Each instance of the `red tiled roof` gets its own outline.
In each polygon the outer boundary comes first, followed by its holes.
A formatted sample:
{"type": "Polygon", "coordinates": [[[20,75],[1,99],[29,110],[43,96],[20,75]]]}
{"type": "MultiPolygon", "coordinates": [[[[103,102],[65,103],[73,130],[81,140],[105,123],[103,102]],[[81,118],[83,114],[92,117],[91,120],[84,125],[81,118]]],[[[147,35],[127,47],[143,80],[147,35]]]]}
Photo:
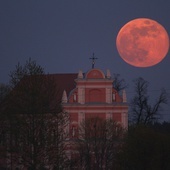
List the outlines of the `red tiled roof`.
{"type": "Polygon", "coordinates": [[[66,92],[68,96],[69,94],[76,86],[76,84],[74,80],[77,79],[78,73],[63,73],[59,74],[49,74],[49,76],[53,77],[56,82],[57,85],[61,93],[63,93],[64,89],[66,92]]]}

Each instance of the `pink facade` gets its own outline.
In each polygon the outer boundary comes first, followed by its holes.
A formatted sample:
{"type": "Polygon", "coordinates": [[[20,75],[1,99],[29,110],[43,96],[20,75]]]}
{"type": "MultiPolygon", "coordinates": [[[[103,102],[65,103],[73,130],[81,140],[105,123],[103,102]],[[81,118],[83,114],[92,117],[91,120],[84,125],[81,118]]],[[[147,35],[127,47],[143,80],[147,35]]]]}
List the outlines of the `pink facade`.
{"type": "Polygon", "coordinates": [[[73,135],[75,135],[76,130],[81,122],[82,121],[87,118],[94,117],[99,117],[105,119],[110,119],[110,118],[119,123],[125,128],[127,128],[128,124],[128,106],[127,104],[125,90],[120,97],[120,95],[113,87],[113,79],[111,79],[110,73],[108,69],[106,75],[100,70],[98,69],[91,69],[85,74],[83,74],[80,70],[75,81],[76,84],[74,89],[68,94],[67,95],[65,90],[62,98],[64,110],[69,113],[70,117],[70,127],[73,135]]]}

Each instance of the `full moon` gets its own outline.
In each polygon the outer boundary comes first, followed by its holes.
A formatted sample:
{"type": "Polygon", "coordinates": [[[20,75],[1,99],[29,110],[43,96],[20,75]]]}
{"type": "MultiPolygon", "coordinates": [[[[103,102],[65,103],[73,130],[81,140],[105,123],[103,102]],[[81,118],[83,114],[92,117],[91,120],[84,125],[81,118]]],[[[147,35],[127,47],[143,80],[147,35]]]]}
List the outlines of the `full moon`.
{"type": "Polygon", "coordinates": [[[116,43],[117,49],[119,54],[124,61],[131,65],[138,67],[148,67],[153,66],[157,64],[163,60],[168,52],[169,48],[169,38],[168,34],[162,25],[161,25],[157,22],[153,20],[145,18],[139,18],[131,21],[124,25],[120,30],[117,36],[116,43]]]}

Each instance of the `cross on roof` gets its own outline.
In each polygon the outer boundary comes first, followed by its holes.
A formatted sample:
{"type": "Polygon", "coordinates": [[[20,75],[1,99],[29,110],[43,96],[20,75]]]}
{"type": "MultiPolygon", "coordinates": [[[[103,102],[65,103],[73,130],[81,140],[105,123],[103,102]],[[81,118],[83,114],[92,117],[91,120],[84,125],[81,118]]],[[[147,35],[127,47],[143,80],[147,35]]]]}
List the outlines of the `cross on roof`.
{"type": "Polygon", "coordinates": [[[95,57],[93,52],[93,56],[90,58],[88,58],[92,60],[92,69],[93,69],[95,64],[95,60],[99,59],[95,57]]]}

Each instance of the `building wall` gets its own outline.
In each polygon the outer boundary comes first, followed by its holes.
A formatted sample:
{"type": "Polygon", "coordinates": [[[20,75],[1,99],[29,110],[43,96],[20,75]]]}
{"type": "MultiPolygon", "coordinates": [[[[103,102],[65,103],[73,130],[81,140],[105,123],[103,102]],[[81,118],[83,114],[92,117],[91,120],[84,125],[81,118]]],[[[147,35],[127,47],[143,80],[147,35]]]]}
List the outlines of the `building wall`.
{"type": "Polygon", "coordinates": [[[78,73],[78,76],[76,80],[75,78],[76,85],[75,89],[72,90],[70,94],[67,94],[68,99],[67,102],[63,103],[64,110],[69,113],[70,117],[70,129],[74,135],[79,126],[81,121],[88,118],[97,117],[104,119],[110,118],[119,123],[125,128],[127,128],[128,124],[128,115],[127,117],[128,110],[128,106],[126,102],[127,101],[123,101],[123,97],[119,95],[117,91],[113,88],[113,81],[110,76],[111,75],[106,74],[106,76],[101,70],[97,69],[91,69],[83,76],[81,72],[78,73]]]}

